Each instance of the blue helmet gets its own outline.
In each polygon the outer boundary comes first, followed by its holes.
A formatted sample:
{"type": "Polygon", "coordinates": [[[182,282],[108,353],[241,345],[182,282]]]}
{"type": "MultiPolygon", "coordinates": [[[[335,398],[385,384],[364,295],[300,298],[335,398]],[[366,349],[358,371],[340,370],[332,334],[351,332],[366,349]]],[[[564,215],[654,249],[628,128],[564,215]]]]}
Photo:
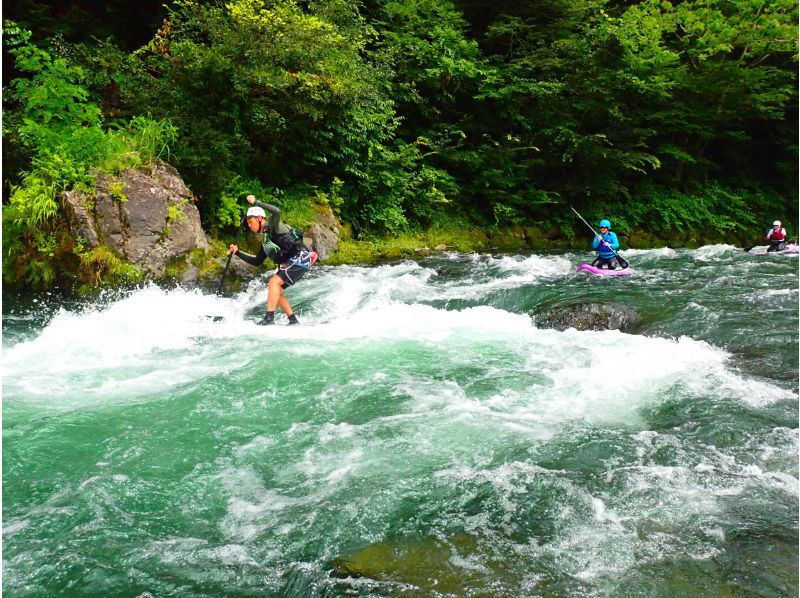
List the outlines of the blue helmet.
{"type": "Polygon", "coordinates": [[[609,220],[605,219],[604,219],[600,221],[598,226],[601,227],[611,228],[611,224],[609,220]]]}

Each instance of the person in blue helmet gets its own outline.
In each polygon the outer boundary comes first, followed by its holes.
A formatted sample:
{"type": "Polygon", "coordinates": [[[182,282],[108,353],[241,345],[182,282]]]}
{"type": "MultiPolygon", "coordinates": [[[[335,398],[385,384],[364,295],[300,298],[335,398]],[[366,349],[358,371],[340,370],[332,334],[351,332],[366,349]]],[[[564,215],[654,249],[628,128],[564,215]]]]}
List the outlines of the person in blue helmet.
{"type": "Polygon", "coordinates": [[[598,268],[613,270],[617,268],[616,257],[616,251],[619,247],[619,242],[615,233],[610,230],[611,224],[609,220],[603,219],[598,223],[599,233],[595,237],[593,241],[593,249],[599,252],[592,265],[598,268]]]}

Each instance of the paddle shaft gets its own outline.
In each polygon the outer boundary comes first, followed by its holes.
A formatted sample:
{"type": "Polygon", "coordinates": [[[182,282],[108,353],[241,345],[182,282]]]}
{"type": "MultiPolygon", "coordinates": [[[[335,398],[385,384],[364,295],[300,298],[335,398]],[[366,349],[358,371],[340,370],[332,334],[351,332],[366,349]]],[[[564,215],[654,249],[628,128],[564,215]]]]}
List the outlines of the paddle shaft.
{"type": "MultiPolygon", "coordinates": [[[[618,260],[621,266],[625,268],[629,267],[629,263],[616,252],[613,248],[609,247],[609,249],[614,255],[618,260]]],[[[600,236],[590,224],[571,206],[570,207],[571,209],[579,218],[596,236],[600,236]]]]}
{"type": "MultiPolygon", "coordinates": [[[[224,285],[233,255],[233,253],[229,253],[224,271],[221,278],[218,289],[217,294],[222,294],[224,285]]],[[[238,245],[238,243],[241,233],[244,228],[244,218],[239,227],[234,243],[234,245],[238,245]]]]}

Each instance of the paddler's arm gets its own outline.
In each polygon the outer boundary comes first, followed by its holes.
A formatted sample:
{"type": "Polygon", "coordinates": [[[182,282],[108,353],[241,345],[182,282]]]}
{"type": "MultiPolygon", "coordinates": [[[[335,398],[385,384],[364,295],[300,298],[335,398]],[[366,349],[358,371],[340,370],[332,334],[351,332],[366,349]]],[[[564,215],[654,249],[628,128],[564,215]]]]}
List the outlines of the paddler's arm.
{"type": "Polygon", "coordinates": [[[229,253],[232,253],[244,261],[255,266],[259,266],[266,260],[267,256],[262,246],[259,250],[258,254],[255,256],[240,251],[237,245],[231,244],[229,247],[229,253]]]}
{"type": "Polygon", "coordinates": [[[280,209],[273,205],[262,202],[256,200],[254,205],[262,208],[269,213],[268,228],[272,231],[279,231],[281,220],[281,213],[280,209]]]}
{"type": "Polygon", "coordinates": [[[268,222],[269,231],[284,232],[280,227],[281,221],[281,213],[280,209],[273,205],[258,201],[253,194],[247,196],[246,200],[250,205],[254,205],[260,207],[270,214],[268,222]]]}

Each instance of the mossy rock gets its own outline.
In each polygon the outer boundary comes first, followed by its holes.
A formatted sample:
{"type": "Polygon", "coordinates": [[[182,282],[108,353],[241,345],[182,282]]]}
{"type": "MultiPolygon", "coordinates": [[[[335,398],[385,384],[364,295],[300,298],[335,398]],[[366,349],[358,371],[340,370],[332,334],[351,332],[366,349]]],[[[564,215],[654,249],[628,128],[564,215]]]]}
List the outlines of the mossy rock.
{"type": "Polygon", "coordinates": [[[353,232],[352,227],[349,223],[341,223],[339,227],[339,236],[340,240],[351,240],[353,236],[353,232]]]}
{"type": "Polygon", "coordinates": [[[627,243],[629,247],[639,249],[652,248],[656,246],[652,235],[644,231],[636,231],[630,233],[627,238],[627,243]]]}
{"type": "MultiPolygon", "coordinates": [[[[574,228],[562,228],[550,223],[545,224],[544,236],[548,239],[552,241],[558,240],[567,241],[576,239],[579,235],[574,228]]],[[[580,234],[583,234],[583,228],[580,234]]]]}
{"type": "Polygon", "coordinates": [[[397,246],[382,249],[379,254],[379,258],[390,260],[395,260],[400,259],[406,256],[405,248],[397,246]]]}
{"type": "Polygon", "coordinates": [[[541,250],[549,248],[551,245],[550,239],[541,228],[534,226],[524,228],[526,245],[530,248],[536,250],[541,250]]]}
{"type": "Polygon", "coordinates": [[[184,255],[168,262],[165,268],[164,277],[168,279],[181,279],[186,271],[190,268],[190,264],[184,255]]]}
{"type": "Polygon", "coordinates": [[[747,245],[747,243],[743,243],[737,234],[732,231],[727,231],[724,236],[723,239],[726,244],[732,245],[736,247],[747,245]]]}
{"type": "Polygon", "coordinates": [[[544,238],[540,237],[532,237],[527,239],[527,247],[533,250],[545,250],[549,249],[553,246],[550,241],[544,238]]]}
{"type": "Polygon", "coordinates": [[[500,563],[490,562],[491,571],[466,569],[455,564],[458,560],[480,555],[481,548],[475,537],[465,534],[458,534],[445,539],[430,538],[417,541],[372,544],[350,555],[336,559],[331,565],[332,577],[357,577],[411,584],[423,595],[467,595],[470,589],[484,585],[487,573],[492,579],[512,581],[508,578],[515,573],[507,570],[500,563]]]}
{"type": "Polygon", "coordinates": [[[540,227],[536,226],[528,226],[523,229],[524,234],[526,239],[535,238],[540,238],[545,236],[544,231],[540,227]]]}
{"type": "Polygon", "coordinates": [[[473,230],[471,229],[466,231],[453,240],[453,246],[456,251],[465,252],[485,251],[489,246],[491,241],[487,233],[483,231],[473,230]]]}
{"type": "Polygon", "coordinates": [[[488,236],[488,235],[482,232],[475,231],[472,236],[475,244],[476,248],[485,249],[489,247],[491,241],[488,236]]]}
{"type": "Polygon", "coordinates": [[[508,232],[523,243],[526,237],[525,228],[519,225],[514,225],[516,226],[511,227],[508,232]]]}
{"type": "MultiPolygon", "coordinates": [[[[670,230],[664,232],[662,235],[662,246],[666,246],[672,248],[683,248],[693,243],[697,244],[697,241],[691,233],[680,230],[670,230]]],[[[652,237],[655,241],[655,236],[652,237]]]]}
{"type": "Polygon", "coordinates": [[[525,244],[524,238],[519,238],[507,229],[503,231],[497,231],[492,234],[491,243],[492,248],[501,251],[511,251],[521,249],[525,244]]]}
{"type": "Polygon", "coordinates": [[[724,242],[724,235],[719,231],[713,229],[705,231],[702,235],[698,235],[700,242],[704,245],[712,245],[719,244],[724,242]]]}

